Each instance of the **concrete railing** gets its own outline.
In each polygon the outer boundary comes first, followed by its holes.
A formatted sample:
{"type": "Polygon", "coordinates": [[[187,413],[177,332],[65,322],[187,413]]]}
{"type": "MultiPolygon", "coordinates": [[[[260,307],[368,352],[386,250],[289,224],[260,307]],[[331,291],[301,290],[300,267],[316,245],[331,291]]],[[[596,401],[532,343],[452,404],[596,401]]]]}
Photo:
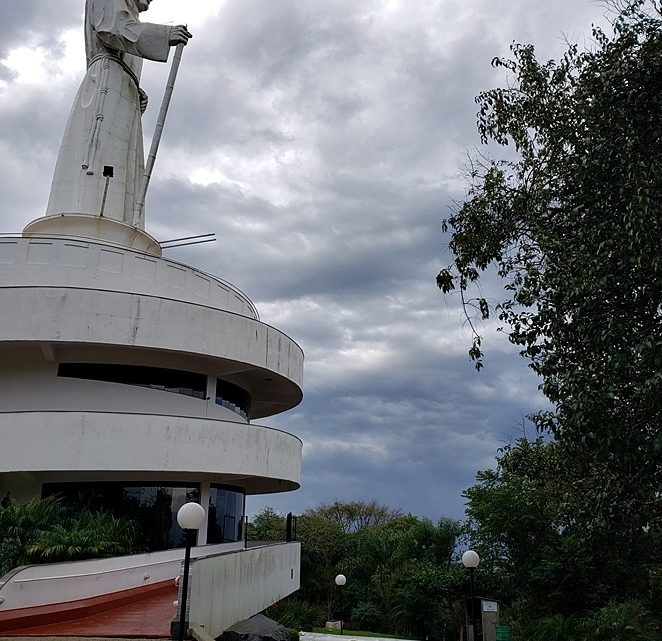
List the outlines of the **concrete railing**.
{"type": "Polygon", "coordinates": [[[143,294],[204,305],[259,320],[258,312],[250,299],[237,288],[223,280],[202,271],[172,260],[160,258],[119,246],[71,238],[0,236],[0,286],[22,287],[26,286],[83,288],[143,294]]]}
{"type": "MultiPolygon", "coordinates": [[[[112,558],[25,566],[17,569],[0,578],[0,614],[13,610],[73,602],[137,588],[141,588],[168,580],[174,580],[178,576],[184,554],[183,548],[158,552],[112,558]]],[[[193,548],[193,557],[222,552],[227,553],[244,547],[242,542],[193,548]]]]}
{"type": "MultiPolygon", "coordinates": [[[[233,624],[254,615],[299,589],[300,585],[300,543],[292,542],[251,548],[231,553],[200,556],[192,561],[190,572],[190,591],[188,601],[188,622],[190,627],[202,626],[211,637],[216,637],[233,624]]],[[[180,580],[180,602],[182,585],[180,580]]]]}

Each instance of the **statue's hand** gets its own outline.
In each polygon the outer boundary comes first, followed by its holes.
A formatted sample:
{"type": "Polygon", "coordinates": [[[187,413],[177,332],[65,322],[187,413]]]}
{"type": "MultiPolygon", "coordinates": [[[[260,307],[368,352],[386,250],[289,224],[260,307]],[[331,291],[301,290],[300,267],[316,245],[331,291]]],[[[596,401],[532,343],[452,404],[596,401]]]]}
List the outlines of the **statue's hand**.
{"type": "Polygon", "coordinates": [[[139,89],[140,104],[140,108],[141,114],[144,114],[148,105],[148,101],[149,101],[147,94],[141,89],[139,89]]]}
{"type": "Polygon", "coordinates": [[[187,44],[189,39],[192,38],[192,34],[188,30],[186,26],[182,25],[178,25],[173,27],[172,26],[169,42],[170,46],[175,46],[179,44],[187,44]]]}

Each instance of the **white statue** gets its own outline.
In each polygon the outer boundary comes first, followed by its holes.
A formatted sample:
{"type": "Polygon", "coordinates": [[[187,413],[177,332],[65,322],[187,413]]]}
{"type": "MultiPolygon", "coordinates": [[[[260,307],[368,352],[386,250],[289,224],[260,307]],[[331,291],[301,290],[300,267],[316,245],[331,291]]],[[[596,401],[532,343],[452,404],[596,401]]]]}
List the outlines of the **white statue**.
{"type": "Polygon", "coordinates": [[[170,47],[179,44],[186,44],[191,36],[185,26],[169,26],[139,22],[139,13],[148,10],[151,0],[87,0],[85,15],[85,37],[87,60],[87,72],[79,89],[67,123],[55,171],[46,215],[67,214],[84,214],[101,215],[144,230],[144,220],[134,218],[135,206],[144,172],[144,158],[141,116],[147,105],[147,97],[139,85],[143,58],[163,62],[167,61],[170,47]]]}

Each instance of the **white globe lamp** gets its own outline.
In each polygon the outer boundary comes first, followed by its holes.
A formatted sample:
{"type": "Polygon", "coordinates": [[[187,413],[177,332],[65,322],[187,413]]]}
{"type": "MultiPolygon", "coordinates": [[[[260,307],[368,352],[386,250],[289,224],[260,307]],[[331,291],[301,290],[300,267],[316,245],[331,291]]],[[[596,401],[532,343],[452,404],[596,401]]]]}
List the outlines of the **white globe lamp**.
{"type": "MultiPolygon", "coordinates": [[[[339,590],[340,602],[340,634],[343,635],[343,610],[342,589],[339,590]]],[[[339,573],[335,578],[335,583],[340,589],[345,585],[347,580],[345,575],[339,573]]]]}
{"type": "Polygon", "coordinates": [[[478,567],[480,561],[480,557],[476,552],[472,550],[468,550],[463,553],[462,558],[462,563],[465,567],[470,569],[478,567]]]}
{"type": "Polygon", "coordinates": [[[177,522],[184,531],[185,539],[185,552],[182,583],[181,590],[179,621],[178,637],[179,641],[183,641],[188,627],[186,617],[191,549],[196,531],[200,529],[206,517],[206,513],[203,507],[199,503],[191,502],[187,502],[177,511],[177,522]]]}
{"type": "Polygon", "coordinates": [[[185,530],[199,530],[205,519],[206,514],[204,508],[199,503],[189,502],[183,505],[177,512],[177,521],[181,528],[185,530]]]}
{"type": "Polygon", "coordinates": [[[472,641],[477,641],[477,626],[475,604],[474,570],[477,568],[480,562],[480,557],[474,550],[466,550],[462,556],[462,564],[469,569],[470,575],[470,612],[473,635],[472,641]]]}

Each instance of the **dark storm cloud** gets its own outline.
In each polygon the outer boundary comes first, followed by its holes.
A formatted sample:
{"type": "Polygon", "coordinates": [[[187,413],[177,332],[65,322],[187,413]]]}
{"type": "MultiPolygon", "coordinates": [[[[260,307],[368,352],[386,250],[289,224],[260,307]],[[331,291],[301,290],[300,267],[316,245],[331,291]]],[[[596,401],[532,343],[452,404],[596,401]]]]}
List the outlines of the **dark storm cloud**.
{"type": "MultiPolygon", "coordinates": [[[[218,243],[168,251],[171,258],[196,265],[237,285],[255,301],[264,321],[292,336],[306,351],[305,400],[297,409],[263,422],[299,435],[305,441],[303,487],[295,494],[251,498],[251,512],[266,504],[297,511],[329,499],[376,498],[389,505],[433,518],[462,515],[461,491],[473,482],[476,470],[492,466],[497,447],[519,435],[524,415],[544,405],[535,377],[493,326],[484,327],[487,365],[478,375],[465,355],[470,342],[457,297],[442,298],[433,281],[438,268],[448,261],[439,223],[466,188],[460,175],[467,150],[477,146],[474,95],[508,80],[488,64],[494,56],[507,54],[510,41],[537,41],[545,57],[563,50],[562,34],[582,34],[600,13],[589,0],[561,0],[554,4],[524,0],[426,0],[422,2],[374,0],[228,0],[218,3],[218,14],[193,28],[195,37],[185,52],[147,204],[148,231],[160,239],[215,232],[218,243]]],[[[58,71],[48,82],[22,83],[7,65],[0,64],[0,180],[4,231],[18,230],[44,210],[58,143],[79,78],[58,71]]],[[[80,25],[83,0],[26,0],[0,5],[0,59],[17,46],[41,47],[55,70],[63,61],[63,33],[80,25]]],[[[142,83],[152,99],[143,124],[149,141],[170,65],[146,63],[142,83]]],[[[497,299],[502,285],[488,278],[485,293],[497,299]]]]}

